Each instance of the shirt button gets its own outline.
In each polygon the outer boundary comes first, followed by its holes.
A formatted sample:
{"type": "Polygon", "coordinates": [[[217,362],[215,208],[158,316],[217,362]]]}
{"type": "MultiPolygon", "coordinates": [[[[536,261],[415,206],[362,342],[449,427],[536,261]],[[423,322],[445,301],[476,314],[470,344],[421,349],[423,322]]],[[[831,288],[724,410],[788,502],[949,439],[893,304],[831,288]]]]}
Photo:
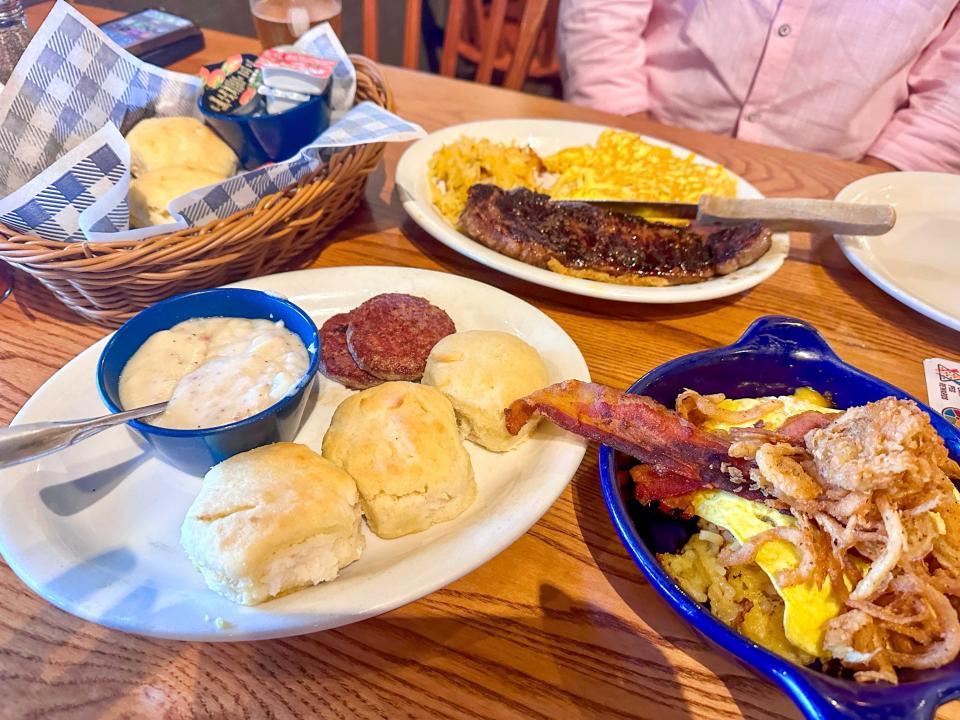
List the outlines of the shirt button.
{"type": "Polygon", "coordinates": [[[788,24],[782,24],[777,30],[779,37],[785,37],[789,35],[791,31],[791,26],[788,24]]]}
{"type": "Polygon", "coordinates": [[[750,122],[755,122],[759,121],[761,117],[760,113],[756,112],[751,112],[746,116],[746,120],[750,122]]]}

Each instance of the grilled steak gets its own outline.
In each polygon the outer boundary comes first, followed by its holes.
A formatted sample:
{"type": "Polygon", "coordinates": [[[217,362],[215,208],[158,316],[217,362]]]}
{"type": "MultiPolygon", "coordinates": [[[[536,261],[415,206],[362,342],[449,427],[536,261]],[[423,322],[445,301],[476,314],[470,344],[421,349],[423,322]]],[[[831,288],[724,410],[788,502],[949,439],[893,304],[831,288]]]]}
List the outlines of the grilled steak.
{"type": "Polygon", "coordinates": [[[469,188],[467,204],[459,220],[459,228],[473,239],[503,254],[529,264],[572,275],[628,284],[666,285],[698,282],[717,275],[724,275],[755,261],[770,248],[770,233],[758,223],[746,223],[730,227],[681,227],[605,210],[588,204],[555,204],[545,195],[522,188],[506,191],[494,185],[478,184],[469,188]]]}

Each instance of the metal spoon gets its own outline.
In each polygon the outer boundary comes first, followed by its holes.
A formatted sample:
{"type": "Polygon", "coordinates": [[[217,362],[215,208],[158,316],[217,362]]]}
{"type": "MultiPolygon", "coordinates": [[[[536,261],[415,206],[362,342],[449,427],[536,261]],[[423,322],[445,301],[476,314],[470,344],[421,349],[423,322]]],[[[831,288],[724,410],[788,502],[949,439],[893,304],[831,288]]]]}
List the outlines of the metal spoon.
{"type": "Polygon", "coordinates": [[[63,449],[94,435],[107,428],[132,420],[157,415],[166,409],[168,403],[164,402],[101,417],[81,420],[42,422],[25,424],[0,429],[0,469],[47,455],[63,449]]]}

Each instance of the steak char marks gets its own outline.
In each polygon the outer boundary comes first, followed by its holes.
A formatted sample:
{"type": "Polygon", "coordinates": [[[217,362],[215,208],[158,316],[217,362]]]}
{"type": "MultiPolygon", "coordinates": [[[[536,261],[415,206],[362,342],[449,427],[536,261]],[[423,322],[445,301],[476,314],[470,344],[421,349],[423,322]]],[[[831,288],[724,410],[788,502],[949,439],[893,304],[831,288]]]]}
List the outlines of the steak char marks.
{"type": "Polygon", "coordinates": [[[522,188],[506,191],[491,184],[476,184],[469,189],[467,204],[459,220],[459,228],[473,239],[505,255],[529,264],[577,276],[629,284],[664,285],[699,282],[715,276],[727,274],[752,263],[770,248],[770,232],[756,222],[727,227],[679,227],[610,211],[588,204],[556,204],[548,196],[522,188]]]}

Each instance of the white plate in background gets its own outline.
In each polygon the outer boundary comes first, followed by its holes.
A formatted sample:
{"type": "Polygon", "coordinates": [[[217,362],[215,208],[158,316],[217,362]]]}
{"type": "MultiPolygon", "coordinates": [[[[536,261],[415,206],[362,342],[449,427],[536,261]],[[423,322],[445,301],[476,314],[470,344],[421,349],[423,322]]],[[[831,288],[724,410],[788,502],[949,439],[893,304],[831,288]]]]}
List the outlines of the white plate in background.
{"type": "MultiPolygon", "coordinates": [[[[179,545],[179,528],[202,480],[173,469],[144,448],[126,426],[113,428],[56,455],[0,471],[0,552],[17,575],[39,595],[72,614],[114,628],[144,635],[184,640],[233,641],[288,636],[336,627],[379,614],[429,594],[472,571],[513,543],[548,510],[577,470],[585,452],[586,441],[544,422],[530,440],[509,453],[493,453],[467,442],[479,489],[475,503],[459,517],[423,532],[392,540],[377,539],[364,525],[367,546],[359,560],[345,568],[338,579],[252,607],[236,605],[209,590],[179,545]]],[[[338,267],[279,274],[241,282],[237,286],[276,292],[299,304],[318,323],[381,292],[403,292],[425,297],[448,312],[459,330],[486,329],[511,332],[534,346],[545,360],[551,382],[571,378],[590,379],[583,356],[568,334],[541,311],[502,290],[452,274],[395,267],[338,267]]],[[[78,355],[46,382],[21,409],[13,424],[95,416],[106,412],[96,390],[95,367],[107,337],[78,355]]],[[[352,392],[320,375],[320,390],[297,439],[318,451],[336,404],[352,392]]]]}
{"type": "Polygon", "coordinates": [[[960,175],[926,172],[894,172],[868,176],[845,186],[836,197],[836,201],[891,204],[896,209],[896,223],[892,230],[881,236],[837,236],[838,245],[853,265],[878,287],[909,307],[954,330],[960,330],[960,266],[957,262],[957,252],[960,247],[960,175]]]}
{"type": "MultiPolygon", "coordinates": [[[[594,143],[607,126],[559,120],[512,119],[474,122],[448,127],[430,134],[407,148],[397,167],[396,182],[404,209],[419,226],[443,244],[484,265],[529,282],[580,295],[628,302],[664,304],[703,301],[728,296],[750,289],[774,274],[782,265],[789,251],[789,237],[784,233],[774,234],[769,251],[754,263],[729,274],[697,283],[659,287],[622,285],[568,276],[521,262],[482,245],[456,230],[434,206],[430,198],[428,167],[430,159],[437,150],[463,136],[528,146],[541,155],[548,155],[568,147],[594,143]]],[[[737,197],[760,198],[765,197],[742,177],[737,178],[737,197]]],[[[691,150],[655,138],[641,136],[645,142],[669,148],[681,156],[690,155],[691,150]]],[[[713,166],[715,162],[694,153],[696,162],[713,166]]]]}

